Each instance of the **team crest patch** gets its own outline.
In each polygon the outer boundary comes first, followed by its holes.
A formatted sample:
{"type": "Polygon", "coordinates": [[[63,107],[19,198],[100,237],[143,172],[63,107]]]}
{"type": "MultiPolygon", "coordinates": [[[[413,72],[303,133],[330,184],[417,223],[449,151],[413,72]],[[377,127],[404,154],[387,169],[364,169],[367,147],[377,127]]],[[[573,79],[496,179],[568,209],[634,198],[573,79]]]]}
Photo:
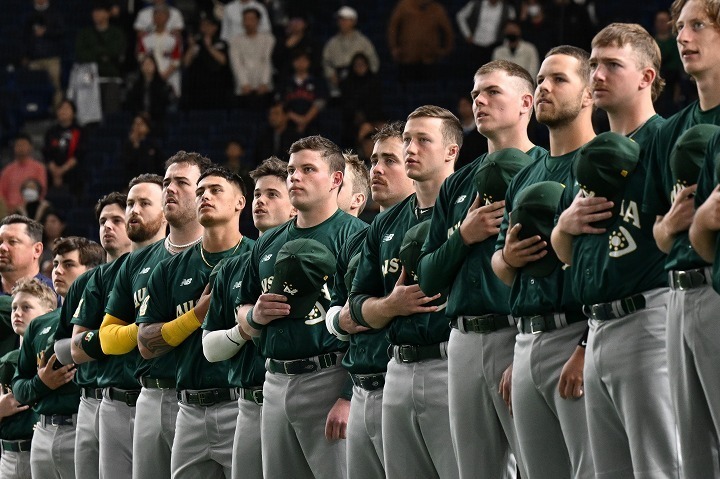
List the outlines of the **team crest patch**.
{"type": "Polygon", "coordinates": [[[287,293],[293,296],[296,294],[297,294],[298,290],[293,288],[292,287],[292,286],[287,283],[283,283],[283,292],[287,293]]]}
{"type": "Polygon", "coordinates": [[[86,335],[84,339],[84,341],[90,342],[94,336],[95,333],[93,331],[89,331],[86,335]]]}
{"type": "Polygon", "coordinates": [[[618,231],[613,231],[609,237],[609,250],[610,248],[609,256],[613,258],[618,258],[637,250],[637,245],[628,230],[624,227],[620,226],[618,231]]]}

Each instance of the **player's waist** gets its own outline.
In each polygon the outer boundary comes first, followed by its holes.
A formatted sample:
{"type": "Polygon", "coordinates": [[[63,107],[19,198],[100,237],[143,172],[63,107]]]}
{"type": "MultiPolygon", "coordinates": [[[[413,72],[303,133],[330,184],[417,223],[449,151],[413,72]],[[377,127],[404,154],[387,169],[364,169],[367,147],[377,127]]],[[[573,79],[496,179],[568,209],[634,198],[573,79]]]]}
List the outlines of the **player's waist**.
{"type": "Polygon", "coordinates": [[[515,317],[518,327],[519,332],[526,334],[536,334],[558,330],[579,322],[587,321],[588,318],[582,313],[578,311],[569,312],[549,313],[533,315],[526,315],[515,317]]]}
{"type": "Polygon", "coordinates": [[[583,305],[583,312],[588,318],[600,321],[604,321],[622,318],[640,311],[666,305],[668,300],[667,295],[668,288],[657,288],[640,293],[610,302],[587,305],[583,305]]]}
{"type": "Polygon", "coordinates": [[[399,363],[412,363],[426,360],[447,359],[447,351],[448,341],[438,343],[418,345],[412,344],[399,344],[401,345],[391,344],[388,348],[388,357],[395,360],[399,363]]]}
{"type": "Polygon", "coordinates": [[[699,268],[684,270],[673,270],[668,272],[668,282],[671,289],[683,291],[692,289],[708,285],[712,285],[712,267],[702,267],[704,268],[699,268]]]}
{"type": "Polygon", "coordinates": [[[482,315],[460,315],[450,320],[450,327],[456,329],[462,333],[476,333],[485,334],[508,328],[516,325],[516,320],[512,315],[504,314],[484,314],[482,315]]]}
{"type": "Polygon", "coordinates": [[[298,359],[284,360],[268,358],[265,363],[267,371],[274,374],[295,375],[311,373],[339,365],[344,355],[344,352],[336,351],[306,358],[298,359]]]}

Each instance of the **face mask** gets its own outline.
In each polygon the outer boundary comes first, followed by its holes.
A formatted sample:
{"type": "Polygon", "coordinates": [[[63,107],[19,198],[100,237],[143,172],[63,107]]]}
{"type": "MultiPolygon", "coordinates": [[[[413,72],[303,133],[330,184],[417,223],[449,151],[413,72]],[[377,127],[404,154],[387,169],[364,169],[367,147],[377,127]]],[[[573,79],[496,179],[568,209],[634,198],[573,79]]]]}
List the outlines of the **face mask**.
{"type": "Polygon", "coordinates": [[[540,14],[540,6],[538,5],[531,5],[527,7],[527,12],[529,16],[534,17],[540,14]]]}
{"type": "Polygon", "coordinates": [[[21,193],[24,201],[29,203],[30,202],[34,202],[39,200],[39,191],[35,189],[31,188],[24,188],[21,193]]]}
{"type": "Polygon", "coordinates": [[[504,37],[510,42],[515,42],[519,40],[519,35],[515,34],[508,34],[504,37]]]}

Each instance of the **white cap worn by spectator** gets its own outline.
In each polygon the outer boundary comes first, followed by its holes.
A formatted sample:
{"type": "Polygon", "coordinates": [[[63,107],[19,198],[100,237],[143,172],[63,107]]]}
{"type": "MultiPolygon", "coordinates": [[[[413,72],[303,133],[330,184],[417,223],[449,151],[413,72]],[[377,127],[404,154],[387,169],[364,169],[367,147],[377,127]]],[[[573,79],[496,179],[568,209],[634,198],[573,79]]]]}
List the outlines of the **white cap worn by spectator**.
{"type": "Polygon", "coordinates": [[[336,16],[339,18],[355,20],[357,20],[358,16],[356,10],[351,7],[347,6],[343,6],[337,11],[336,16]]]}

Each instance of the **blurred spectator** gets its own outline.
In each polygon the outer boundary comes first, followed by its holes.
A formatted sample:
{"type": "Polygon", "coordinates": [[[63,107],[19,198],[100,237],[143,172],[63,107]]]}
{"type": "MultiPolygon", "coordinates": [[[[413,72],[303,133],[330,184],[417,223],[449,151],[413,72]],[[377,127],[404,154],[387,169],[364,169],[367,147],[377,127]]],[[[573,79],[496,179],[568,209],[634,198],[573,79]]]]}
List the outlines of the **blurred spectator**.
{"type": "Polygon", "coordinates": [[[230,42],[232,38],[238,34],[245,33],[245,28],[243,22],[243,13],[246,9],[253,8],[260,12],[260,22],[257,31],[271,33],[271,24],[267,10],[263,4],[255,0],[232,0],[225,5],[223,17],[222,21],[221,38],[227,42],[230,42]]]}
{"type": "Polygon", "coordinates": [[[82,169],[77,167],[81,163],[83,150],[82,146],[83,134],[75,119],[76,108],[73,102],[69,100],[63,100],[56,110],[57,122],[46,131],[43,149],[43,155],[48,172],[48,184],[55,189],[65,186],[68,191],[77,194],[81,189],[83,175],[78,173],[82,169]]]}
{"type": "Polygon", "coordinates": [[[134,117],[129,133],[128,138],[123,146],[120,161],[125,177],[121,182],[126,183],[136,176],[143,173],[157,173],[162,171],[162,163],[164,159],[160,150],[156,139],[152,134],[152,121],[147,113],[143,112],[138,114],[134,117]]]}
{"type": "MultiPolygon", "coordinates": [[[[278,78],[288,75],[291,69],[292,52],[299,49],[306,50],[310,54],[312,66],[318,70],[321,63],[321,48],[308,29],[308,23],[306,17],[299,14],[289,19],[285,29],[285,34],[283,40],[277,40],[273,54],[273,64],[277,72],[278,78]]],[[[317,75],[319,71],[313,71],[313,75],[317,75]]]]}
{"type": "Polygon", "coordinates": [[[235,95],[239,97],[239,106],[257,110],[266,108],[272,88],[272,55],[275,39],[271,33],[258,31],[261,12],[254,8],[245,8],[243,12],[243,19],[244,33],[237,34],[230,39],[230,61],[235,83],[235,95]]]}
{"type": "Polygon", "coordinates": [[[301,134],[314,134],[315,126],[314,121],[325,106],[326,96],[323,81],[311,75],[311,60],[308,52],[300,50],[294,53],[292,64],[293,70],[290,76],[284,79],[283,84],[279,91],[280,98],[285,104],[289,119],[301,134]]]}
{"type": "Polygon", "coordinates": [[[77,37],[75,57],[76,63],[96,63],[98,71],[102,101],[102,110],[103,114],[111,113],[119,110],[121,101],[120,88],[122,81],[122,67],[126,46],[126,37],[120,28],[110,25],[110,5],[106,2],[99,1],[93,4],[92,15],[93,25],[80,30],[77,37]]]}
{"type": "Polygon", "coordinates": [[[138,63],[146,56],[153,56],[159,75],[172,89],[177,98],[181,98],[181,74],[182,40],[179,35],[168,30],[169,10],[166,4],[154,5],[153,16],[155,30],[140,36],[138,40],[138,63]]]}
{"type": "Polygon", "coordinates": [[[474,66],[480,66],[490,61],[494,49],[502,42],[503,32],[503,26],[507,21],[516,18],[515,9],[503,0],[471,0],[457,12],[456,19],[459,29],[467,44],[472,45],[472,61],[474,66]]]}
{"type": "Polygon", "coordinates": [[[511,20],[505,24],[503,29],[504,35],[504,43],[493,50],[492,60],[507,60],[515,63],[521,66],[527,70],[534,79],[539,71],[539,58],[537,49],[534,45],[523,40],[520,26],[518,22],[511,20]]]}
{"type": "Polygon", "coordinates": [[[375,48],[370,40],[357,29],[357,12],[351,7],[343,6],[336,13],[338,28],[339,32],[327,41],[323,50],[323,64],[324,74],[332,97],[340,96],[340,83],[347,75],[352,59],[356,53],[363,53],[369,62],[370,69],[373,73],[377,73],[379,66],[379,60],[375,48]]]}
{"type": "Polygon", "coordinates": [[[348,74],[340,83],[341,97],[341,105],[343,117],[343,146],[352,145],[359,125],[365,122],[379,120],[383,117],[382,86],[378,76],[371,70],[369,60],[364,53],[356,53],[352,58],[348,74]]]}
{"type": "Polygon", "coordinates": [[[552,41],[552,45],[558,45],[567,44],[583,48],[589,51],[592,39],[596,33],[596,29],[592,22],[588,9],[583,0],[553,0],[546,8],[546,17],[550,26],[549,30],[553,33],[552,41]]]}
{"type": "Polygon", "coordinates": [[[173,33],[181,33],[185,27],[183,16],[180,10],[172,6],[167,5],[167,0],[153,0],[153,4],[141,9],[138,14],[133,25],[134,30],[139,34],[146,33],[150,33],[155,30],[154,15],[154,8],[157,6],[167,6],[169,15],[167,22],[167,30],[173,33]]]}
{"type": "Polygon", "coordinates": [[[245,156],[245,150],[241,142],[236,139],[231,139],[226,143],[224,152],[225,156],[222,166],[239,175],[245,178],[254,165],[250,164],[249,163],[245,156]]]}
{"type": "Polygon", "coordinates": [[[482,154],[488,151],[487,139],[478,132],[472,108],[472,101],[469,96],[464,95],[459,98],[457,108],[457,116],[461,123],[463,130],[463,144],[455,164],[455,171],[470,163],[482,154]]]}
{"type": "Polygon", "coordinates": [[[375,123],[366,122],[361,124],[358,128],[356,136],[356,148],[354,148],[358,155],[364,162],[369,163],[374,146],[373,135],[382,128],[383,122],[373,122],[375,123]]]}
{"type": "Polygon", "coordinates": [[[219,37],[219,21],[211,14],[203,14],[200,19],[199,34],[188,36],[188,47],[183,59],[185,74],[183,82],[183,89],[185,93],[182,99],[184,107],[190,109],[211,109],[226,108],[231,95],[233,86],[228,56],[228,44],[219,37]]]}
{"type": "Polygon", "coordinates": [[[171,88],[158,72],[154,56],[150,55],[146,55],[142,59],[139,66],[139,74],[131,86],[126,97],[125,107],[134,113],[143,112],[148,112],[153,122],[162,123],[174,93],[171,88]]]}
{"type": "Polygon", "coordinates": [[[11,212],[15,210],[23,204],[23,200],[20,187],[27,179],[35,179],[41,187],[40,192],[40,198],[44,198],[47,188],[47,172],[45,166],[40,162],[33,158],[33,146],[30,137],[25,134],[20,134],[15,139],[13,143],[13,161],[4,168],[0,174],[0,195],[4,200],[7,211],[11,212]]]}
{"type": "Polygon", "coordinates": [[[46,209],[43,216],[40,221],[43,225],[43,241],[44,249],[39,261],[40,263],[40,272],[46,276],[51,277],[54,256],[52,252],[52,246],[55,240],[63,236],[66,226],[64,215],[55,208],[50,207],[46,209]]]}
{"type": "Polygon", "coordinates": [[[49,0],[33,0],[33,10],[25,17],[23,35],[23,65],[32,70],[43,70],[47,71],[55,90],[52,106],[57,107],[62,97],[61,76],[61,57],[63,53],[62,48],[64,44],[65,23],[59,8],[52,6],[49,0]]]}
{"type": "Polygon", "coordinates": [[[444,7],[438,2],[434,0],[400,0],[392,13],[388,28],[388,37],[390,50],[392,57],[399,67],[399,81],[404,84],[415,79],[422,80],[432,78],[435,72],[435,66],[441,57],[448,55],[453,49],[454,35],[450,20],[444,7]]]}
{"type": "Polygon", "coordinates": [[[255,149],[256,164],[260,164],[264,160],[272,156],[276,156],[286,162],[289,158],[288,152],[291,145],[301,137],[294,124],[290,123],[288,119],[288,115],[282,102],[277,102],[268,109],[268,125],[258,136],[255,149]]]}
{"type": "Polygon", "coordinates": [[[660,73],[661,77],[665,79],[666,83],[665,88],[656,100],[656,108],[659,114],[666,117],[677,111],[680,101],[680,80],[683,70],[677,43],[676,38],[672,30],[671,16],[667,10],[661,10],[656,13],[655,18],[655,40],[659,47],[662,61],[660,73]]]}
{"type": "Polygon", "coordinates": [[[11,214],[13,213],[28,217],[36,221],[40,221],[46,213],[52,206],[47,200],[41,198],[42,186],[36,179],[29,178],[19,186],[21,194],[22,202],[11,214]]]}
{"type": "Polygon", "coordinates": [[[544,7],[540,0],[523,0],[520,9],[519,20],[525,40],[533,44],[538,51],[539,57],[542,58],[551,48],[555,46],[552,42],[552,37],[555,32],[551,32],[545,16],[544,7]]]}

